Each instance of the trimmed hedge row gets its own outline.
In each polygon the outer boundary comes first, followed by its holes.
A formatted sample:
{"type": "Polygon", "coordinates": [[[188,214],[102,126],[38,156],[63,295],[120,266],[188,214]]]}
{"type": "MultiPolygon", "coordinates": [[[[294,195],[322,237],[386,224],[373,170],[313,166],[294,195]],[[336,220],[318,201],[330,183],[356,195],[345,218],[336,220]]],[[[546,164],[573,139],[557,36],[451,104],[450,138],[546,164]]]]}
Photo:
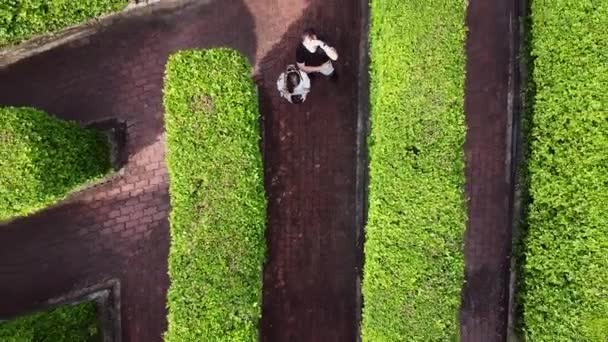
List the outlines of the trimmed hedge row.
{"type": "Polygon", "coordinates": [[[589,341],[604,342],[608,340],[608,57],[608,30],[608,2],[579,0],[534,0],[531,6],[531,43],[533,78],[536,88],[530,130],[530,158],[528,162],[530,196],[524,252],[522,303],[525,336],[531,341],[589,341]]]}
{"type": "Polygon", "coordinates": [[[81,0],[77,1],[67,0],[3,0],[0,6],[0,47],[21,42],[30,38],[35,35],[53,32],[98,16],[120,10],[127,5],[128,0],[81,0]]]}
{"type": "Polygon", "coordinates": [[[65,121],[52,117],[41,111],[33,108],[0,107],[0,221],[19,216],[27,215],[50,205],[66,197],[68,193],[83,184],[99,179],[110,170],[109,145],[101,133],[88,129],[84,129],[74,123],[65,121]]]}
{"type": "Polygon", "coordinates": [[[250,67],[246,58],[234,51],[225,49],[214,49],[205,51],[184,51],[170,56],[165,73],[164,99],[168,154],[167,159],[170,178],[171,214],[171,246],[169,260],[170,289],[168,294],[169,326],[165,336],[166,342],[203,341],[257,341],[257,328],[261,310],[262,271],[265,254],[266,199],[263,184],[263,169],[260,148],[259,114],[255,87],[250,75],[250,67]]]}
{"type": "Polygon", "coordinates": [[[465,30],[464,25],[466,2],[450,0],[427,1],[371,0],[371,133],[369,139],[370,166],[369,217],[366,229],[365,260],[362,292],[364,297],[362,336],[364,341],[450,341],[458,338],[459,326],[458,317],[464,273],[463,242],[466,216],[464,192],[464,159],[465,119],[463,106],[465,65],[464,50],[465,30]]]}
{"type": "Polygon", "coordinates": [[[0,323],[0,341],[7,342],[38,342],[42,341],[63,342],[100,342],[101,340],[96,311],[94,304],[90,302],[76,305],[67,305],[45,312],[36,313],[28,316],[18,318],[14,320],[0,323]]]}

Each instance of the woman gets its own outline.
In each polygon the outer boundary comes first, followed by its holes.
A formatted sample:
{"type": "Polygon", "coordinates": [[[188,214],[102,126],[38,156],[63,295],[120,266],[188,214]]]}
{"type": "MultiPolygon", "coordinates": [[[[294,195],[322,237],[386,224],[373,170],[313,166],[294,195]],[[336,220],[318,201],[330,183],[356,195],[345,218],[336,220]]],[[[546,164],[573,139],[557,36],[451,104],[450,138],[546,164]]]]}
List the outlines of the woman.
{"type": "Polygon", "coordinates": [[[277,88],[281,96],[288,100],[291,103],[298,104],[304,102],[308,93],[310,90],[310,79],[306,73],[297,69],[294,65],[288,65],[286,71],[280,75],[277,81],[277,88]]]}

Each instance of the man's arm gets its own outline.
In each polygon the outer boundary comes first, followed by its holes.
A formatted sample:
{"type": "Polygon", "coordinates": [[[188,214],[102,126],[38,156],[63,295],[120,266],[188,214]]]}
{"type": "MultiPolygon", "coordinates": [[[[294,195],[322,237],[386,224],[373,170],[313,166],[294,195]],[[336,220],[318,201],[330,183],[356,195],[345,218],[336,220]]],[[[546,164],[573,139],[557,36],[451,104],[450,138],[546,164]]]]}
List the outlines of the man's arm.
{"type": "Polygon", "coordinates": [[[334,61],[337,61],[338,57],[338,54],[335,48],[328,45],[324,42],[323,41],[319,41],[319,45],[318,46],[322,48],[330,59],[334,61]]]}
{"type": "Polygon", "coordinates": [[[299,69],[307,73],[318,72],[320,72],[321,68],[320,66],[318,67],[307,66],[303,63],[299,63],[298,61],[297,65],[299,69]]]}

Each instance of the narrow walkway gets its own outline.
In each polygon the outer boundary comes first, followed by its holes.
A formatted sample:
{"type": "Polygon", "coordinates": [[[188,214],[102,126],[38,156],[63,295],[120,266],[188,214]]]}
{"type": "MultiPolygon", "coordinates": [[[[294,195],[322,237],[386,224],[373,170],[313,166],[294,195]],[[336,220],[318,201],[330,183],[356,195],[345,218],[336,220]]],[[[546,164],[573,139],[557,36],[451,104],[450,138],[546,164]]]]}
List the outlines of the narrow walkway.
{"type": "Polygon", "coordinates": [[[340,80],[335,84],[320,75],[313,82],[313,89],[306,103],[299,106],[291,105],[277,98],[273,79],[264,79],[264,88],[272,91],[263,94],[261,104],[265,119],[265,138],[267,186],[269,190],[269,228],[268,233],[269,257],[266,269],[262,326],[262,341],[318,342],[333,341],[357,341],[359,305],[357,287],[361,256],[357,244],[358,233],[355,219],[356,171],[357,106],[360,10],[358,1],[349,2],[312,0],[300,19],[289,28],[284,40],[268,55],[279,57],[280,63],[270,66],[262,65],[264,75],[277,75],[287,63],[295,63],[295,47],[304,28],[315,27],[319,34],[327,35],[329,44],[335,46],[340,55],[337,65],[340,80]]]}
{"type": "Polygon", "coordinates": [[[467,58],[465,93],[465,110],[468,129],[465,147],[467,164],[466,169],[466,191],[469,198],[468,213],[469,220],[465,241],[465,284],[461,314],[461,338],[463,342],[506,342],[508,313],[509,267],[511,248],[511,223],[510,206],[512,186],[511,173],[511,147],[509,123],[512,112],[509,96],[515,88],[511,82],[517,29],[516,22],[516,2],[470,0],[468,10],[468,37],[466,46],[467,58]]]}
{"type": "Polygon", "coordinates": [[[262,329],[263,341],[353,341],[356,337],[358,253],[354,220],[357,104],[358,4],[348,5],[335,1],[216,0],[194,2],[178,10],[159,10],[153,15],[126,19],[92,36],[46,52],[0,70],[0,104],[37,107],[65,119],[87,122],[110,118],[126,121],[129,160],[120,175],[108,182],[80,193],[55,207],[0,227],[0,317],[6,317],[35,308],[48,299],[113,278],[121,281],[123,341],[161,342],[166,325],[167,255],[169,246],[167,213],[169,205],[167,172],[164,160],[164,133],[162,99],[162,78],[168,54],[182,49],[226,46],[238,49],[252,60],[260,87],[261,107],[264,119],[266,171],[269,194],[269,259],[266,267],[262,329]],[[306,103],[299,108],[278,102],[274,81],[286,62],[292,63],[300,29],[310,24],[329,36],[341,54],[339,66],[341,77],[337,85],[319,79],[306,103]]]}

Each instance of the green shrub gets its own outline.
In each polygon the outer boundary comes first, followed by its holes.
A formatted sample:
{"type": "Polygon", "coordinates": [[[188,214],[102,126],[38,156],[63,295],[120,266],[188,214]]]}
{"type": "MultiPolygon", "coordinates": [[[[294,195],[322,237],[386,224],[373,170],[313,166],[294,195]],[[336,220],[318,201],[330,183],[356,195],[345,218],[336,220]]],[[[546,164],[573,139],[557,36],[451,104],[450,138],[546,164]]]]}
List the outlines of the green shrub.
{"type": "Polygon", "coordinates": [[[101,342],[95,306],[91,303],[83,303],[83,304],[63,306],[46,312],[37,313],[10,321],[0,323],[0,341],[7,342],[101,342]]]}
{"type": "Polygon", "coordinates": [[[110,170],[109,149],[106,139],[98,132],[80,127],[74,123],[64,121],[50,116],[41,111],[31,108],[0,107],[0,221],[19,216],[30,214],[65,198],[68,193],[84,183],[98,179],[110,170]]]}
{"type": "Polygon", "coordinates": [[[449,341],[458,337],[458,316],[464,272],[463,251],[463,235],[465,230],[464,159],[465,120],[463,107],[464,69],[464,30],[465,1],[442,0],[430,1],[372,0],[371,5],[371,133],[369,139],[370,166],[369,215],[366,231],[365,260],[362,292],[364,300],[362,331],[363,340],[372,342],[391,341],[449,341]]]}
{"type": "Polygon", "coordinates": [[[186,51],[172,55],[168,61],[165,78],[164,99],[171,201],[171,245],[169,261],[169,272],[171,283],[168,296],[169,326],[165,338],[166,342],[203,341],[257,341],[261,299],[263,263],[265,259],[265,236],[266,201],[263,185],[263,170],[260,149],[259,116],[256,91],[250,76],[251,69],[246,59],[232,50],[218,49],[205,51],[186,51]]]}
{"type": "Polygon", "coordinates": [[[587,341],[604,342],[608,340],[608,191],[608,54],[608,32],[606,28],[608,13],[608,2],[585,0],[534,0],[531,5],[531,46],[533,74],[536,92],[533,96],[528,165],[530,196],[523,249],[524,256],[522,298],[524,333],[529,341],[587,341]]]}
{"type": "Polygon", "coordinates": [[[0,47],[26,40],[37,34],[50,33],[104,14],[120,10],[127,5],[128,0],[6,0],[2,0],[0,7],[0,47]]]}

